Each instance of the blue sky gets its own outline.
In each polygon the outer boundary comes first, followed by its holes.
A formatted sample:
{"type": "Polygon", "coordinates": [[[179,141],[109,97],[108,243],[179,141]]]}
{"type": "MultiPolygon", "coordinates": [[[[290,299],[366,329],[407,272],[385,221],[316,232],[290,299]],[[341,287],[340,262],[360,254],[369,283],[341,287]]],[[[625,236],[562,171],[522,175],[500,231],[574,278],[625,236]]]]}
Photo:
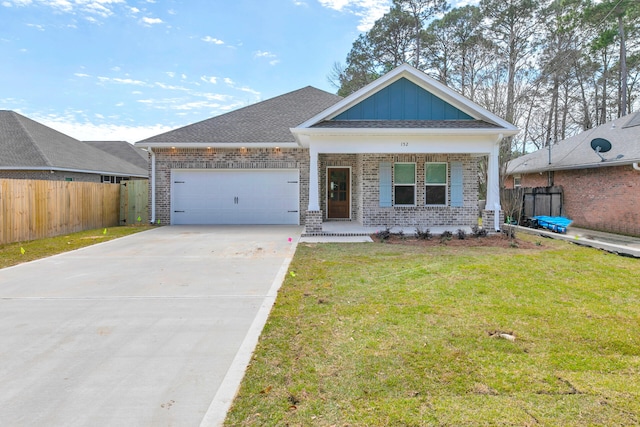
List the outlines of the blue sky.
{"type": "Polygon", "coordinates": [[[334,62],[344,62],[354,40],[388,10],[391,0],[0,0],[0,109],[13,110],[78,139],[85,140],[124,140],[132,142],[310,85],[331,92],[337,91],[327,79],[334,62]]]}

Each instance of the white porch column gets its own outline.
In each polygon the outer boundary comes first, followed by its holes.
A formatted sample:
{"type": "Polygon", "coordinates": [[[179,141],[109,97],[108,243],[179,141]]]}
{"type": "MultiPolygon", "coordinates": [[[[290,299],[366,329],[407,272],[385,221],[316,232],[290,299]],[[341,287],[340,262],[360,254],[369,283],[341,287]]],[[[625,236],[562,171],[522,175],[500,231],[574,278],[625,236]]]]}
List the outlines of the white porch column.
{"type": "Polygon", "coordinates": [[[500,137],[494,146],[488,158],[487,185],[487,191],[486,210],[494,210],[494,230],[500,230],[500,213],[501,209],[500,202],[499,166],[499,148],[502,137],[501,135],[500,137]]]}
{"type": "Polygon", "coordinates": [[[309,152],[310,157],[309,176],[309,200],[308,211],[320,211],[319,200],[319,194],[320,190],[319,181],[318,154],[317,149],[310,145],[309,152]]]}

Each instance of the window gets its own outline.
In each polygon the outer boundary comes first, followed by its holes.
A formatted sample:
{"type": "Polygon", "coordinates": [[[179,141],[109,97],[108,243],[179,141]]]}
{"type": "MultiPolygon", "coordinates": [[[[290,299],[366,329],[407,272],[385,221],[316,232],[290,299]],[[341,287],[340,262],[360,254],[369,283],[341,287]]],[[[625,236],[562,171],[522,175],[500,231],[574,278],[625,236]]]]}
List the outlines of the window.
{"type": "Polygon", "coordinates": [[[514,188],[517,188],[521,187],[521,176],[519,175],[515,175],[514,178],[514,188]]]}
{"type": "Polygon", "coordinates": [[[447,163],[425,163],[425,184],[426,188],[425,195],[425,205],[447,205],[447,163]]]}
{"type": "Polygon", "coordinates": [[[415,205],[415,201],[416,167],[415,163],[395,163],[394,168],[394,205],[415,205]]]}

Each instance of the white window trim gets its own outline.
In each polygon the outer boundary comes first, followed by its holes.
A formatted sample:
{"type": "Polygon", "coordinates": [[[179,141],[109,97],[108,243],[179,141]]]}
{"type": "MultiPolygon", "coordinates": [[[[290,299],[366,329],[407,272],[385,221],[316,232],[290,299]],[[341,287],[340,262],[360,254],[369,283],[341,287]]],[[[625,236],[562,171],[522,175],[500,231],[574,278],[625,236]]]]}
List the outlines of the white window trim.
{"type": "Polygon", "coordinates": [[[514,180],[513,183],[514,188],[520,188],[521,186],[521,175],[514,175],[513,180],[514,180]]]}
{"type": "Polygon", "coordinates": [[[393,165],[392,177],[393,183],[393,206],[402,207],[413,207],[417,206],[417,164],[414,162],[394,162],[393,165]],[[395,179],[395,166],[399,164],[410,164],[414,165],[414,177],[413,184],[400,184],[396,184],[395,179]],[[414,187],[414,197],[413,204],[397,204],[395,200],[395,192],[396,186],[412,186],[414,187]]]}
{"type": "Polygon", "coordinates": [[[425,196],[425,206],[430,207],[436,207],[449,206],[449,162],[425,162],[424,176],[425,196]],[[427,166],[434,164],[445,164],[445,184],[439,184],[427,183],[427,166]],[[445,204],[427,204],[426,195],[426,186],[441,186],[445,187],[445,204]]]}

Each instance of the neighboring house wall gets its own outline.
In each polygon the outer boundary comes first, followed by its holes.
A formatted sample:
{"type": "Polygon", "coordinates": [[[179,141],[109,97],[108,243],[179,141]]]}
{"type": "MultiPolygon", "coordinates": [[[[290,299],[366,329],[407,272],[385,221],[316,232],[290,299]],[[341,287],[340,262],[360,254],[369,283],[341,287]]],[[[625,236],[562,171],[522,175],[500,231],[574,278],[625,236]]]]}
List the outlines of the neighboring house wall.
{"type": "Polygon", "coordinates": [[[13,179],[29,179],[36,180],[59,181],[64,181],[70,178],[74,181],[81,182],[101,182],[101,176],[96,174],[90,174],[71,172],[54,171],[54,173],[48,170],[44,171],[23,170],[17,171],[2,170],[0,173],[0,178],[13,179]]]}
{"type": "MultiPolygon", "coordinates": [[[[573,225],[590,229],[640,236],[640,172],[633,170],[631,165],[622,166],[558,171],[553,171],[553,181],[554,185],[563,187],[564,191],[563,209],[567,217],[573,220],[573,225]]],[[[541,174],[537,173],[522,175],[522,187],[548,187],[547,172],[541,174]]],[[[513,186],[513,181],[511,177],[504,183],[513,186]]]]}
{"type": "Polygon", "coordinates": [[[156,213],[155,218],[162,224],[170,224],[171,216],[171,197],[171,169],[298,169],[300,173],[300,224],[303,225],[308,204],[309,178],[309,155],[307,149],[282,149],[278,151],[270,148],[247,148],[246,153],[239,149],[222,149],[171,148],[167,149],[153,149],[156,156],[156,213]]]}

